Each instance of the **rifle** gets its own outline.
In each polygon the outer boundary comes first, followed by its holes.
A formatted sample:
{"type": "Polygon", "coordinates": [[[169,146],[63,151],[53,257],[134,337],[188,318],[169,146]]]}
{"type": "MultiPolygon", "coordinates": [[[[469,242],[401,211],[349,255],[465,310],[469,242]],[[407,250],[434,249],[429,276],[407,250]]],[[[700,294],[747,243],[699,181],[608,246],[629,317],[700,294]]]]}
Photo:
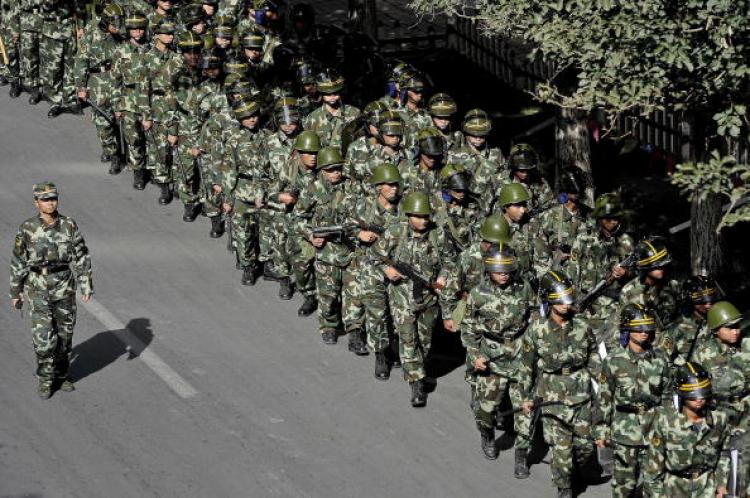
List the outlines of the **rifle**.
{"type": "Polygon", "coordinates": [[[413,296],[416,301],[421,301],[424,290],[428,290],[434,293],[437,291],[442,290],[444,286],[436,282],[432,282],[428,277],[418,271],[411,265],[404,262],[393,260],[389,257],[377,255],[376,257],[386,264],[397,270],[398,272],[411,280],[413,284],[413,296]]]}
{"type": "Polygon", "coordinates": [[[106,120],[109,125],[113,127],[117,126],[113,118],[108,115],[104,110],[93,102],[90,98],[87,98],[82,101],[88,105],[98,114],[104,119],[106,120]]]}
{"type": "Polygon", "coordinates": [[[182,178],[184,184],[187,189],[188,186],[188,180],[187,176],[181,156],[179,153],[178,146],[176,143],[172,148],[171,154],[173,159],[177,158],[178,169],[182,178]]]}
{"type": "MultiPolygon", "coordinates": [[[[564,401],[560,400],[554,401],[543,401],[542,397],[537,396],[533,400],[533,414],[535,418],[538,418],[537,415],[541,408],[551,406],[563,405],[564,401]]],[[[520,408],[516,408],[497,413],[496,417],[500,418],[515,414],[523,411],[523,407],[518,407],[520,408]]]]}
{"type": "MultiPolygon", "coordinates": [[[[575,304],[579,312],[584,310],[605,290],[614,282],[615,278],[611,271],[602,279],[585,295],[575,304]]],[[[625,268],[630,268],[635,264],[636,260],[635,254],[631,254],[616,265],[625,268]]]]}
{"type": "Polygon", "coordinates": [[[119,141],[119,149],[124,161],[128,162],[127,161],[127,153],[126,149],[127,143],[125,139],[123,123],[123,119],[121,118],[117,120],[117,124],[119,141]]]}
{"type": "Polygon", "coordinates": [[[333,236],[340,236],[351,230],[358,228],[361,226],[357,223],[346,223],[337,225],[323,226],[312,229],[312,236],[316,238],[327,238],[333,236]]]}

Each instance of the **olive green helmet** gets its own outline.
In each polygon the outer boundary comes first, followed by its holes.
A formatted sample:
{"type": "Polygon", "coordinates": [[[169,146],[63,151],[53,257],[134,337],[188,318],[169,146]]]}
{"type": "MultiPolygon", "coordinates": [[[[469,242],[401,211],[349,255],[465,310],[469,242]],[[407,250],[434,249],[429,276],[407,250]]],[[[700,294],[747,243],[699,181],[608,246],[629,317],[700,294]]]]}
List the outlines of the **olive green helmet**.
{"type": "Polygon", "coordinates": [[[439,177],[444,188],[452,190],[461,191],[469,190],[469,176],[463,165],[459,163],[448,163],[439,171],[439,177]]]}
{"type": "Polygon", "coordinates": [[[595,202],[595,207],[592,213],[592,216],[598,219],[603,218],[613,218],[615,219],[623,217],[623,207],[619,195],[612,193],[605,193],[598,197],[595,202]]]}
{"type": "Polygon", "coordinates": [[[153,29],[154,34],[170,34],[174,35],[177,30],[177,22],[173,19],[169,17],[164,16],[159,18],[154,24],[153,29]]]}
{"type": "Polygon", "coordinates": [[[395,165],[388,163],[383,163],[375,167],[370,178],[370,183],[373,185],[400,183],[402,179],[399,170],[395,165]]]}
{"type": "Polygon", "coordinates": [[[178,49],[182,52],[191,52],[200,51],[203,47],[203,42],[201,38],[197,35],[191,31],[186,31],[179,34],[177,38],[177,43],[178,49]]]}
{"type": "Polygon", "coordinates": [[[126,29],[146,29],[148,26],[148,19],[142,12],[138,11],[134,11],[127,16],[125,20],[125,25],[126,29]]]}
{"type": "Polygon", "coordinates": [[[532,170],[538,168],[540,161],[537,153],[529,144],[521,143],[513,146],[510,151],[508,163],[511,170],[532,170]]]}
{"type": "Polygon", "coordinates": [[[417,143],[421,154],[432,156],[442,156],[446,154],[447,143],[445,138],[437,128],[431,127],[427,128],[424,128],[417,133],[417,143]]]}
{"type": "Polygon", "coordinates": [[[215,21],[215,26],[213,32],[213,36],[216,38],[225,38],[232,39],[235,31],[234,26],[232,19],[227,16],[219,16],[215,21]]]}
{"type": "Polygon", "coordinates": [[[321,144],[319,136],[314,131],[304,131],[299,134],[295,140],[293,147],[297,151],[317,154],[321,149],[321,144]]]}
{"type": "Polygon", "coordinates": [[[498,197],[498,204],[503,207],[513,204],[527,202],[530,200],[530,195],[526,187],[520,183],[512,182],[503,186],[500,191],[498,197]]]}
{"type": "Polygon", "coordinates": [[[518,267],[518,260],[514,250],[507,244],[501,243],[497,245],[492,245],[483,258],[484,268],[487,273],[511,273],[517,271],[518,267]]]}
{"type": "Polygon", "coordinates": [[[323,170],[343,167],[344,161],[339,150],[334,147],[323,147],[318,151],[317,168],[323,170]]]}
{"type": "Polygon", "coordinates": [[[492,129],[492,123],[488,114],[484,110],[476,108],[468,111],[464,117],[462,128],[465,134],[473,136],[488,136],[492,129]]]}
{"type": "Polygon", "coordinates": [[[707,315],[707,323],[710,330],[715,330],[722,327],[732,327],[738,325],[743,317],[739,310],[731,303],[727,301],[719,301],[712,306],[707,315]]]}
{"type": "Polygon", "coordinates": [[[224,72],[229,75],[235,74],[238,75],[244,75],[248,73],[250,67],[247,61],[239,58],[232,57],[224,62],[224,72]]]}
{"type": "Polygon", "coordinates": [[[408,215],[413,215],[428,216],[432,214],[432,209],[428,193],[421,191],[413,191],[406,195],[401,205],[403,212],[408,215]]]}
{"type": "Polygon", "coordinates": [[[181,16],[182,22],[185,27],[189,28],[198,23],[205,20],[205,13],[201,5],[195,4],[184,6],[181,12],[181,16]]]}
{"type": "Polygon", "coordinates": [[[367,104],[362,112],[365,114],[366,118],[368,124],[377,127],[382,117],[383,113],[389,110],[388,105],[381,101],[374,101],[367,104]]]}
{"type": "Polygon", "coordinates": [[[637,257],[636,265],[639,270],[644,271],[663,267],[671,263],[672,259],[665,245],[661,239],[657,237],[649,237],[639,241],[635,248],[636,257],[637,257]]]}
{"type": "Polygon", "coordinates": [[[119,28],[125,15],[124,9],[117,3],[108,3],[102,11],[101,18],[105,25],[102,29],[105,29],[107,24],[110,24],[119,28]]]}
{"type": "Polygon", "coordinates": [[[318,91],[322,94],[335,94],[339,93],[343,90],[345,82],[344,77],[335,70],[333,69],[325,69],[317,75],[316,80],[318,91]]]}
{"type": "Polygon", "coordinates": [[[236,119],[239,121],[258,115],[260,111],[260,103],[256,99],[248,98],[242,98],[235,102],[233,109],[233,113],[236,119]]]}
{"type": "Polygon", "coordinates": [[[451,118],[457,111],[457,106],[455,100],[449,95],[445,93],[437,93],[430,98],[428,102],[428,110],[430,115],[434,117],[451,118]]]}
{"type": "Polygon", "coordinates": [[[265,45],[265,36],[262,32],[253,30],[246,34],[242,37],[241,46],[245,49],[249,49],[262,50],[265,45]]]}
{"type": "Polygon", "coordinates": [[[574,304],[576,292],[574,287],[569,277],[561,272],[549,271],[544,274],[540,280],[540,292],[542,300],[549,304],[574,304]]]}
{"type": "Polygon", "coordinates": [[[377,126],[378,130],[382,134],[388,135],[403,136],[404,132],[404,121],[400,114],[394,111],[389,110],[382,113],[380,120],[377,126]]]}
{"type": "Polygon", "coordinates": [[[483,241],[495,244],[507,243],[511,240],[510,228],[506,218],[498,214],[494,214],[486,217],[483,221],[480,228],[480,236],[483,241]]]}

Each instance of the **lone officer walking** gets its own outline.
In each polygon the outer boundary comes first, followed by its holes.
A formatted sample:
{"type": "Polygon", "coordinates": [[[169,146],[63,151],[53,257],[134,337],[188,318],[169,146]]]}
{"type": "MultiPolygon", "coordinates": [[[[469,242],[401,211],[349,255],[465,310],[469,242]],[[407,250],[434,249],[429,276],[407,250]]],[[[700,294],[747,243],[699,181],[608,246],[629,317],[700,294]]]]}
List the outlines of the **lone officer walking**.
{"type": "Polygon", "coordinates": [[[75,299],[76,281],[80,287],[83,301],[88,303],[93,292],[91,263],[88,249],[75,221],[71,218],[58,213],[58,193],[55,184],[48,182],[34,184],[33,193],[38,215],[30,218],[21,225],[15,238],[10,270],[10,295],[12,308],[21,309],[25,299],[29,305],[29,312],[32,324],[32,339],[37,358],[38,395],[43,399],[51,398],[54,383],[60,390],[69,392],[75,389],[69,378],[69,360],[71,351],[73,330],[76,322],[76,303],[75,299]]]}

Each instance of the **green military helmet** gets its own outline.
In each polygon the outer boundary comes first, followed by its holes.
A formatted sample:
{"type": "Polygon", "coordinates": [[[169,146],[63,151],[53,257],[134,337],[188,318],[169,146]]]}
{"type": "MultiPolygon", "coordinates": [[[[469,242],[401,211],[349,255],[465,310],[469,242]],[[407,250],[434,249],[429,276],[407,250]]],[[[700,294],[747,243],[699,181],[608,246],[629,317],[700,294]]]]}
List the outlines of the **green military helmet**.
{"type": "Polygon", "coordinates": [[[739,310],[731,303],[727,301],[719,301],[712,306],[707,315],[707,323],[710,330],[716,330],[722,327],[737,328],[736,326],[742,321],[743,317],[739,310]]]}
{"type": "Polygon", "coordinates": [[[322,94],[338,94],[343,90],[345,82],[344,77],[334,69],[328,68],[323,70],[316,76],[316,80],[318,91],[322,94]]]}
{"type": "Polygon", "coordinates": [[[404,123],[403,119],[399,113],[388,109],[381,114],[379,123],[376,125],[380,134],[386,135],[403,136],[404,132],[404,123]]]}
{"type": "Polygon", "coordinates": [[[314,131],[303,131],[296,137],[293,147],[294,149],[301,152],[317,154],[321,149],[320,137],[314,131]]]}
{"type": "Polygon", "coordinates": [[[203,42],[200,36],[197,35],[191,31],[186,31],[179,34],[177,38],[177,45],[178,49],[182,52],[189,52],[200,51],[203,47],[203,42]]]}
{"type": "Polygon", "coordinates": [[[154,25],[153,30],[154,34],[169,34],[174,35],[177,30],[177,23],[175,19],[166,16],[164,17],[160,17],[154,25]]]}
{"type": "Polygon", "coordinates": [[[569,277],[562,272],[548,271],[540,278],[540,291],[542,300],[551,305],[560,304],[567,304],[571,305],[575,303],[576,291],[569,277]]]}
{"type": "Polygon", "coordinates": [[[402,179],[401,175],[398,169],[394,164],[388,163],[383,163],[374,168],[373,172],[370,178],[370,183],[373,185],[387,184],[400,183],[402,179]]]}
{"type": "Polygon", "coordinates": [[[488,114],[482,109],[475,108],[466,113],[462,124],[462,129],[467,135],[483,137],[489,135],[492,129],[492,123],[488,114]]]}
{"type": "Polygon", "coordinates": [[[212,47],[212,48],[204,50],[201,55],[201,60],[199,66],[200,69],[219,69],[223,68],[223,63],[224,51],[219,47],[212,47]]]}
{"type": "Polygon", "coordinates": [[[56,199],[58,196],[58,191],[56,186],[54,182],[48,181],[38,183],[34,184],[32,188],[33,194],[35,199],[38,200],[56,199]]]}
{"type": "Polygon", "coordinates": [[[388,105],[383,102],[378,100],[368,103],[365,107],[363,111],[367,119],[367,123],[373,126],[377,127],[380,121],[383,114],[384,113],[389,110],[388,105]]]}
{"type": "Polygon", "coordinates": [[[234,94],[239,94],[245,97],[254,96],[259,93],[257,85],[254,81],[244,74],[236,73],[231,73],[225,78],[224,85],[225,92],[227,95],[234,94]]]}
{"type": "Polygon", "coordinates": [[[123,20],[125,16],[125,12],[121,5],[117,3],[109,3],[102,9],[100,28],[105,31],[108,25],[112,25],[118,28],[118,31],[122,25],[123,20]]]}
{"type": "Polygon", "coordinates": [[[206,20],[205,19],[205,14],[202,5],[187,5],[181,9],[181,20],[183,25],[189,30],[192,26],[206,20]]]}
{"type": "Polygon", "coordinates": [[[638,242],[635,248],[636,258],[637,256],[636,267],[642,271],[647,271],[652,269],[664,267],[672,262],[671,256],[661,238],[657,237],[648,237],[638,242]]]}
{"type": "Polygon", "coordinates": [[[508,245],[504,243],[492,245],[483,258],[484,268],[487,273],[512,273],[518,270],[518,260],[515,251],[508,245]]]}
{"type": "Polygon", "coordinates": [[[252,30],[243,36],[241,42],[241,46],[245,49],[251,49],[258,50],[262,51],[265,45],[265,35],[261,32],[256,30],[252,30]]]}
{"type": "Polygon", "coordinates": [[[537,153],[529,144],[521,143],[513,146],[510,151],[508,163],[511,170],[519,170],[523,171],[536,169],[540,163],[539,155],[537,153]]]}
{"type": "Polygon", "coordinates": [[[722,297],[715,279],[708,276],[697,275],[688,278],[683,287],[686,300],[693,304],[707,304],[714,303],[722,297]]]}
{"type": "Polygon", "coordinates": [[[458,163],[448,163],[439,171],[439,177],[444,188],[459,191],[465,191],[469,190],[469,177],[468,173],[462,164],[458,163]]]}
{"type": "Polygon", "coordinates": [[[657,327],[656,316],[654,311],[638,303],[628,303],[623,309],[620,316],[620,330],[628,332],[655,332],[657,327]]]}
{"type": "Polygon", "coordinates": [[[420,91],[424,91],[426,87],[425,78],[420,74],[416,72],[411,72],[406,74],[398,81],[400,89],[405,90],[420,91]]]}
{"type": "Polygon", "coordinates": [[[486,217],[483,221],[480,228],[480,236],[483,241],[495,244],[508,243],[511,238],[510,228],[508,223],[504,216],[498,214],[494,214],[486,217]]]}
{"type": "Polygon", "coordinates": [[[427,216],[432,215],[432,209],[428,193],[423,191],[413,191],[406,195],[401,205],[404,213],[408,215],[427,216]]]}
{"type": "Polygon", "coordinates": [[[681,399],[706,399],[712,397],[712,387],[711,376],[702,365],[689,361],[676,370],[674,383],[676,392],[681,399]]]}
{"type": "Polygon", "coordinates": [[[233,20],[228,16],[219,16],[215,21],[215,26],[213,30],[213,34],[215,38],[223,38],[232,39],[234,35],[235,29],[233,20]]]}
{"type": "Polygon", "coordinates": [[[437,93],[430,98],[428,102],[428,110],[430,115],[434,117],[449,118],[453,116],[457,111],[457,105],[454,99],[449,95],[445,93],[437,93]]]}
{"type": "Polygon", "coordinates": [[[142,12],[138,11],[133,12],[129,13],[125,20],[125,25],[126,29],[146,29],[148,26],[148,19],[142,12]]]}
{"type": "Polygon", "coordinates": [[[520,183],[512,182],[504,185],[501,189],[498,195],[498,204],[503,207],[513,204],[528,202],[530,199],[530,195],[526,187],[520,183]]]}
{"type": "Polygon", "coordinates": [[[277,125],[288,124],[299,124],[302,119],[301,112],[297,106],[289,106],[285,105],[279,107],[274,110],[274,119],[277,125]]]}
{"type": "Polygon", "coordinates": [[[344,161],[339,150],[334,147],[323,147],[318,151],[317,168],[323,170],[343,167],[344,161]]]}
{"type": "Polygon", "coordinates": [[[445,156],[447,145],[446,139],[438,129],[433,127],[428,127],[420,130],[417,135],[417,142],[420,153],[430,156],[445,156]]]}
{"type": "MultiPolygon", "coordinates": [[[[243,59],[235,57],[232,57],[224,62],[223,68],[225,73],[229,75],[235,74],[238,75],[244,75],[248,73],[249,69],[249,65],[247,61],[243,59]]],[[[226,81],[225,84],[226,87],[226,81]]]]}
{"type": "Polygon", "coordinates": [[[236,119],[240,121],[259,115],[261,107],[259,100],[252,98],[242,98],[234,102],[233,109],[233,113],[236,119]]]}
{"type": "Polygon", "coordinates": [[[598,197],[595,202],[595,207],[591,215],[597,219],[606,218],[618,219],[623,217],[623,207],[621,201],[620,196],[614,193],[605,193],[598,197]]]}

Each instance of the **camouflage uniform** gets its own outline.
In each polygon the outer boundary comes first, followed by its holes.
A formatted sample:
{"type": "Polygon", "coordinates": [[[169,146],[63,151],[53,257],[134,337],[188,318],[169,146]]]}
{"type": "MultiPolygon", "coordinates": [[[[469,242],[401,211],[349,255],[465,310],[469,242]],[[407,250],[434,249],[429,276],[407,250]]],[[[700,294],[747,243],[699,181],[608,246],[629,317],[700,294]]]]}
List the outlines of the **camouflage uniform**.
{"type": "Polygon", "coordinates": [[[329,146],[337,148],[341,148],[341,137],[343,128],[346,124],[360,115],[360,111],[357,107],[342,103],[335,116],[326,110],[325,105],[322,105],[305,117],[303,121],[303,129],[316,132],[320,137],[322,146],[329,146]]]}
{"type": "Polygon", "coordinates": [[[596,439],[609,440],[614,444],[614,468],[612,484],[612,495],[616,498],[629,498],[634,493],[645,465],[645,460],[648,443],[647,436],[659,405],[670,400],[670,368],[668,358],[659,351],[648,350],[642,353],[636,353],[629,347],[617,347],[611,350],[602,363],[602,370],[599,380],[598,407],[602,417],[594,431],[596,439]]]}
{"type": "MultiPolygon", "coordinates": [[[[495,429],[495,413],[504,395],[508,392],[513,407],[518,408],[524,400],[518,381],[522,352],[523,334],[525,330],[530,309],[533,305],[534,293],[527,282],[515,279],[503,286],[495,284],[486,278],[470,291],[466,307],[466,314],[461,326],[461,334],[462,344],[466,347],[468,360],[472,365],[476,359],[483,357],[489,360],[488,365],[489,371],[476,373],[476,391],[477,401],[474,412],[478,428],[495,429]]],[[[519,449],[528,449],[530,445],[530,417],[520,412],[514,418],[514,425],[517,436],[515,446],[519,449]]]]}
{"type": "Polygon", "coordinates": [[[422,167],[419,161],[419,155],[410,163],[404,160],[398,164],[399,169],[402,179],[403,192],[406,193],[419,190],[427,192],[432,196],[441,191],[441,183],[438,170],[428,169],[422,167]]]}
{"type": "Polygon", "coordinates": [[[8,65],[4,65],[0,60],[0,76],[4,77],[10,84],[18,84],[20,76],[19,57],[18,43],[13,43],[11,37],[15,34],[20,34],[19,29],[19,22],[18,15],[20,4],[17,0],[0,0],[0,36],[5,44],[6,49],[9,61],[8,65]]]}
{"type": "Polygon", "coordinates": [[[453,150],[449,154],[447,163],[460,163],[471,175],[471,192],[478,197],[484,214],[490,214],[491,204],[497,191],[499,191],[499,184],[501,179],[508,174],[506,161],[500,149],[487,146],[479,150],[468,144],[453,150]]]}
{"type": "Polygon", "coordinates": [[[554,484],[559,488],[566,489],[571,487],[571,476],[575,461],[583,462],[589,459],[593,452],[591,437],[592,413],[591,409],[592,387],[591,379],[597,377],[600,367],[600,359],[592,330],[582,318],[575,317],[560,328],[551,318],[535,317],[524,335],[524,356],[519,372],[519,384],[526,400],[539,396],[545,401],[563,401],[564,404],[541,408],[541,417],[543,424],[544,439],[552,447],[552,458],[551,467],[554,484]]]}
{"type": "MultiPolygon", "coordinates": [[[[638,303],[654,310],[657,314],[659,321],[659,328],[662,330],[678,317],[682,291],[679,283],[674,280],[667,280],[663,286],[653,286],[647,285],[639,278],[635,278],[623,286],[620,296],[620,306],[629,303],[638,303]]],[[[619,309],[617,314],[619,317],[619,309]]]]}
{"type": "Polygon", "coordinates": [[[648,436],[649,446],[643,473],[644,477],[644,495],[648,497],[672,497],[715,498],[717,488],[727,482],[729,469],[728,460],[722,456],[729,435],[727,415],[720,411],[709,410],[703,423],[695,427],[684,414],[675,411],[673,406],[658,409],[648,436]]]}
{"type": "MultiPolygon", "coordinates": [[[[281,278],[288,278],[291,274],[290,261],[288,251],[288,234],[286,230],[286,207],[273,202],[273,199],[269,199],[268,206],[260,212],[260,261],[272,261],[275,272],[281,278]]],[[[267,137],[268,168],[269,183],[273,184],[281,174],[293,151],[294,136],[288,136],[280,130],[267,137]]]]}
{"type": "Polygon", "coordinates": [[[78,3],[73,0],[62,0],[51,5],[45,2],[40,2],[42,21],[39,42],[39,81],[44,93],[52,105],[68,106],[77,102],[75,98],[75,86],[73,76],[73,61],[76,50],[76,23],[73,18],[84,19],[83,12],[77,12],[78,3]]]}
{"type": "Polygon", "coordinates": [[[541,229],[540,222],[535,219],[527,219],[520,224],[512,221],[506,216],[511,232],[511,239],[508,244],[517,252],[519,264],[519,273],[532,283],[535,288],[539,276],[551,267],[551,258],[547,247],[541,234],[541,229]]]}
{"type": "Polygon", "coordinates": [[[395,155],[388,154],[388,150],[373,138],[369,137],[360,137],[349,146],[346,157],[348,173],[360,195],[367,196],[369,192],[369,179],[375,167],[384,163],[395,164],[401,172],[411,167],[413,157],[410,151],[401,147],[395,155]]]}
{"type": "Polygon", "coordinates": [[[564,245],[572,246],[578,238],[595,230],[594,221],[590,216],[591,209],[580,203],[578,213],[573,214],[563,204],[552,209],[545,211],[538,216],[538,222],[540,229],[540,234],[548,246],[550,255],[553,259],[551,265],[555,270],[567,264],[565,260],[555,261],[555,248],[564,245]]]}
{"type": "Polygon", "coordinates": [[[40,69],[40,51],[42,44],[41,37],[44,21],[44,16],[41,0],[18,0],[18,7],[17,14],[18,24],[13,32],[19,34],[19,41],[18,45],[20,66],[20,79],[23,86],[30,90],[39,89],[42,84],[40,69]]]}
{"type": "Polygon", "coordinates": [[[465,250],[475,239],[475,234],[478,233],[481,215],[479,205],[468,193],[465,201],[460,203],[449,200],[450,196],[447,192],[443,191],[435,196],[439,198],[434,202],[435,208],[435,222],[443,230],[449,241],[453,245],[455,253],[459,254],[465,250]]]}
{"type": "Polygon", "coordinates": [[[692,359],[703,341],[708,338],[709,332],[706,326],[705,317],[698,318],[692,312],[688,314],[683,312],[668,327],[664,332],[665,337],[668,337],[672,342],[674,346],[674,358],[671,359],[675,365],[680,365],[692,359]]]}
{"type": "Polygon", "coordinates": [[[93,293],[90,255],[76,222],[67,216],[57,215],[55,222],[48,227],[39,215],[26,220],[20,227],[15,239],[10,270],[10,298],[17,299],[25,292],[32,324],[32,339],[37,358],[37,374],[40,384],[50,388],[55,380],[64,381],[68,379],[72,337],[76,319],[75,291],[77,282],[84,296],[93,293]]]}

